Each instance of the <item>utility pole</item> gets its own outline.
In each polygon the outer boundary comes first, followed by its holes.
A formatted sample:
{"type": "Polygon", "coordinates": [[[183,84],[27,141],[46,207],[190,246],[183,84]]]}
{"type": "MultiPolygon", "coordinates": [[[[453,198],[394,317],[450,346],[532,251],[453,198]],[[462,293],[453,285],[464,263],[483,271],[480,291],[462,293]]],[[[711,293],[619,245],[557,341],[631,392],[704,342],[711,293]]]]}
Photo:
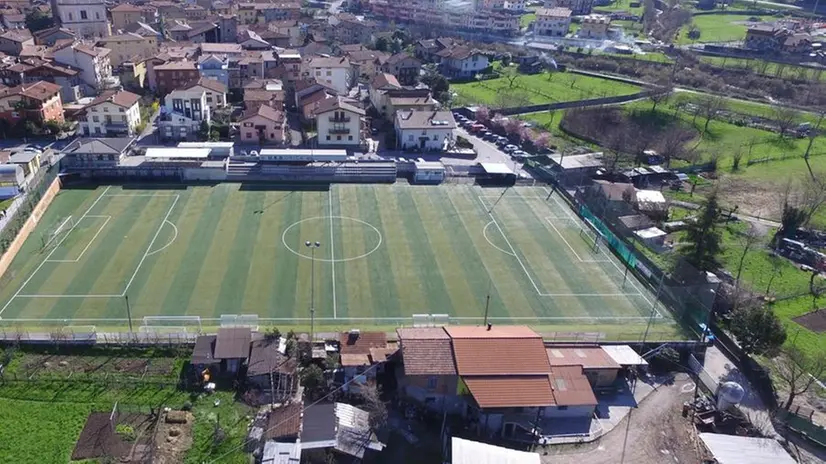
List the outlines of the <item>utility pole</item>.
{"type": "Polygon", "coordinates": [[[490,290],[492,281],[489,278],[489,285],[487,294],[486,299],[484,317],[484,325],[487,326],[488,322],[489,307],[490,297],[490,290]]]}

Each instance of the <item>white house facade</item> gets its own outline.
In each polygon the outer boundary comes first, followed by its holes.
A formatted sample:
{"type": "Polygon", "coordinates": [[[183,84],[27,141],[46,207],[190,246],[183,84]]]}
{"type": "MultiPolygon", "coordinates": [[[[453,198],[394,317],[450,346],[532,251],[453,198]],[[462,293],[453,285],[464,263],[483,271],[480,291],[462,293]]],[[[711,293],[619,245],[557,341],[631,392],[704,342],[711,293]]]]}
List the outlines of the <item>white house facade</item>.
{"type": "Polygon", "coordinates": [[[344,100],[340,97],[320,101],[316,114],[318,141],[318,145],[344,145],[357,146],[361,144],[362,124],[362,119],[365,115],[365,111],[344,100]]]}
{"type": "Polygon", "coordinates": [[[211,119],[210,107],[207,102],[206,90],[197,86],[189,89],[172,90],[165,98],[163,108],[158,122],[162,138],[176,140],[191,140],[197,138],[197,134],[203,122],[210,123],[211,119]]]}
{"type": "Polygon", "coordinates": [[[450,111],[397,111],[395,121],[396,137],[398,148],[405,150],[434,151],[443,151],[453,144],[456,126],[455,119],[450,111]]]}
{"type": "Polygon", "coordinates": [[[107,10],[104,0],[53,0],[52,7],[54,16],[64,28],[74,31],[79,37],[104,37],[110,35],[111,31],[107,16],[107,10]]]}

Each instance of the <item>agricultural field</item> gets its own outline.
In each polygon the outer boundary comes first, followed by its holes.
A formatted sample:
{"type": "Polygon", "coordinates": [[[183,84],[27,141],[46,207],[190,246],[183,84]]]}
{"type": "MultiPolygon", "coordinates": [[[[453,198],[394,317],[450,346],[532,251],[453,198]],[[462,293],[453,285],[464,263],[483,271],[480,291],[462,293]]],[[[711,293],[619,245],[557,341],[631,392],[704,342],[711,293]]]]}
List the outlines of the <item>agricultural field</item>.
{"type": "Polygon", "coordinates": [[[700,61],[726,68],[737,69],[749,69],[760,74],[774,77],[776,76],[815,81],[826,82],[826,68],[812,68],[778,63],[762,60],[709,56],[701,56],[700,61]]]}
{"type": "Polygon", "coordinates": [[[609,96],[633,94],[641,90],[638,86],[599,78],[568,73],[552,73],[550,80],[547,73],[531,75],[520,75],[511,86],[510,82],[504,77],[488,80],[456,84],[451,84],[451,90],[456,91],[463,104],[477,104],[495,107],[517,106],[521,104],[539,104],[577,100],[609,96]]]}
{"type": "MultiPolygon", "coordinates": [[[[63,190],[18,256],[2,289],[3,323],[107,324],[124,326],[128,306],[135,321],[195,316],[215,324],[223,314],[256,314],[272,323],[307,324],[312,304],[318,324],[352,323],[394,324],[418,313],[447,313],[456,324],[481,322],[488,293],[490,320],[538,324],[596,324],[619,320],[644,324],[651,311],[651,295],[638,281],[625,280],[621,265],[609,253],[593,245],[594,236],[562,202],[543,188],[485,189],[467,186],[428,187],[365,185],[338,185],[318,191],[293,191],[246,189],[236,184],[166,190],[121,187],[63,190]],[[51,236],[49,224],[68,224],[72,227],[51,236]],[[306,248],[304,241],[319,242],[320,248],[306,248]]],[[[665,313],[656,318],[665,325],[672,323],[665,313]]]]}
{"type": "Polygon", "coordinates": [[[0,429],[0,462],[29,462],[48,463],[69,462],[76,440],[92,407],[85,404],[62,403],[56,404],[39,400],[13,400],[0,397],[0,415],[3,425],[0,429]]]}
{"type": "Polygon", "coordinates": [[[753,16],[743,15],[719,14],[709,14],[707,15],[698,15],[693,17],[693,25],[700,30],[700,34],[699,38],[695,40],[688,37],[689,26],[682,27],[675,44],[684,45],[694,43],[728,42],[745,40],[747,25],[753,16]]]}

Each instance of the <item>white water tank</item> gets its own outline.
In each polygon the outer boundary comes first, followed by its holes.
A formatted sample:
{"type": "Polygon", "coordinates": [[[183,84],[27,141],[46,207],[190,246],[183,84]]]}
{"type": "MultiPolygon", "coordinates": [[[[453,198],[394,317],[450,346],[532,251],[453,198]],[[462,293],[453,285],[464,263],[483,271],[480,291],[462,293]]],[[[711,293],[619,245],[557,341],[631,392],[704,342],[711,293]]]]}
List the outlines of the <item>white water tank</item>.
{"type": "Polygon", "coordinates": [[[717,394],[717,408],[722,411],[727,409],[731,406],[739,404],[745,396],[745,390],[738,382],[729,381],[721,384],[718,389],[717,394]]]}

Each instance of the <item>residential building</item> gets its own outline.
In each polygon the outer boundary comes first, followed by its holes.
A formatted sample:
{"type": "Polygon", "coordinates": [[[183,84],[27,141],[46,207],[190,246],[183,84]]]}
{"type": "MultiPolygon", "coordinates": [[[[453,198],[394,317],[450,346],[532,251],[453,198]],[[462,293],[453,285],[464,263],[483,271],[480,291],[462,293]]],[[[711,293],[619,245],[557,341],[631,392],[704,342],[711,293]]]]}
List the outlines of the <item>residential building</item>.
{"type": "Polygon", "coordinates": [[[220,38],[220,31],[217,23],[208,20],[200,21],[187,22],[187,20],[173,20],[165,27],[165,31],[169,33],[173,40],[183,42],[190,42],[198,44],[208,42],[217,42],[220,38]]]}
{"type": "Polygon", "coordinates": [[[204,20],[207,16],[207,10],[203,7],[199,5],[196,4],[192,5],[185,5],[184,10],[185,17],[189,20],[197,21],[198,20],[204,20]]]}
{"type": "Polygon", "coordinates": [[[396,90],[388,90],[385,95],[386,106],[384,113],[388,121],[393,122],[397,113],[401,111],[433,111],[437,109],[439,103],[433,99],[429,90],[425,88],[419,89],[409,89],[403,88],[396,90]]]}
{"type": "Polygon", "coordinates": [[[488,68],[490,64],[487,56],[478,51],[465,46],[456,46],[442,50],[435,55],[439,57],[440,70],[446,77],[464,79],[471,78],[480,72],[488,68]]]}
{"type": "Polygon", "coordinates": [[[415,85],[419,77],[422,64],[420,60],[404,52],[391,55],[382,66],[382,71],[394,75],[398,80],[401,85],[415,85]]]}
{"type": "Polygon", "coordinates": [[[7,29],[26,29],[25,14],[20,13],[18,9],[7,9],[2,12],[2,25],[7,29]]]}
{"type": "Polygon", "coordinates": [[[147,81],[147,75],[146,60],[137,60],[135,61],[129,61],[122,63],[120,67],[116,68],[115,72],[121,80],[121,83],[124,88],[130,90],[140,91],[145,88],[147,81]]]}
{"type": "Polygon", "coordinates": [[[84,108],[80,121],[80,130],[85,135],[98,137],[135,136],[141,123],[141,117],[139,105],[140,96],[127,91],[106,91],[96,98],[84,108]]]}
{"type": "Polygon", "coordinates": [[[258,37],[267,42],[271,47],[284,48],[290,47],[293,43],[291,37],[285,33],[268,29],[257,32],[258,37]]]}
{"type": "Polygon", "coordinates": [[[449,37],[441,37],[443,38],[431,39],[423,39],[418,41],[415,46],[415,56],[421,60],[428,62],[438,62],[440,58],[437,54],[443,50],[458,45],[457,40],[449,37]]]}
{"type": "Polygon", "coordinates": [[[173,61],[154,67],[157,84],[157,89],[159,94],[163,95],[167,94],[173,90],[192,83],[201,78],[195,62],[191,61],[173,61]]]}
{"type": "Polygon", "coordinates": [[[53,50],[54,61],[63,65],[79,70],[79,78],[87,86],[90,94],[109,89],[116,88],[120,85],[119,79],[113,76],[109,49],[100,47],[93,47],[76,42],[72,43],[57,44],[53,50]]]}
{"type": "Polygon", "coordinates": [[[22,169],[24,178],[28,177],[38,172],[41,166],[41,152],[38,150],[21,150],[12,154],[7,160],[7,164],[19,166],[22,169]]]}
{"type": "MultiPolygon", "coordinates": [[[[456,30],[468,32],[480,32],[505,36],[511,36],[516,34],[520,31],[519,15],[499,8],[475,7],[470,3],[458,5],[453,3],[438,4],[421,0],[375,0],[370,2],[369,6],[373,14],[396,22],[424,24],[448,30],[456,30]]],[[[497,2],[503,7],[505,2],[497,2]]]]}
{"type": "Polygon", "coordinates": [[[577,33],[577,37],[582,38],[596,39],[600,40],[608,38],[608,31],[610,26],[611,20],[609,16],[603,15],[592,14],[581,18],[580,28],[577,33]]]}
{"type": "Polygon", "coordinates": [[[52,27],[38,31],[33,34],[36,44],[39,45],[53,46],[59,40],[70,40],[74,41],[76,38],[76,34],[71,30],[58,26],[52,27]]]}
{"type": "Polygon", "coordinates": [[[295,82],[295,92],[296,105],[303,121],[312,121],[315,117],[315,111],[324,99],[334,98],[337,94],[335,90],[313,79],[295,82]]]}
{"type": "Polygon", "coordinates": [[[60,86],[49,82],[41,81],[34,83],[0,89],[0,118],[14,124],[24,120],[31,120],[42,124],[47,121],[56,121],[62,123],[64,119],[63,107],[60,95],[60,86]]]}
{"type": "Polygon", "coordinates": [[[312,77],[316,79],[320,82],[334,89],[341,94],[347,94],[353,82],[352,70],[349,60],[345,57],[329,57],[315,56],[307,59],[302,62],[302,75],[306,77],[312,77]]]}
{"type": "Polygon", "coordinates": [[[451,111],[412,111],[407,110],[396,112],[395,122],[396,138],[399,149],[406,150],[433,151],[442,151],[448,148],[453,144],[455,139],[454,134],[456,124],[451,111]]]}
{"type": "Polygon", "coordinates": [[[197,69],[202,77],[216,80],[228,87],[229,85],[229,59],[225,56],[209,54],[203,55],[198,59],[197,69]]]}
{"type": "MultiPolygon", "coordinates": [[[[112,18],[112,31],[125,31],[129,25],[139,22],[146,22],[147,20],[144,15],[144,9],[138,6],[128,3],[122,3],[109,10],[112,18]]],[[[150,18],[149,22],[153,22],[154,18],[150,18]]]]}
{"type": "Polygon", "coordinates": [[[237,38],[237,32],[238,20],[237,16],[228,12],[223,14],[219,12],[218,23],[220,34],[220,42],[225,43],[235,43],[237,38]]]}
{"type": "Polygon", "coordinates": [[[70,168],[110,168],[118,165],[120,161],[126,157],[129,149],[136,139],[128,137],[106,138],[87,138],[85,137],[76,139],[61,151],[64,155],[61,165],[70,168]]]}
{"type": "Polygon", "coordinates": [[[23,84],[31,84],[41,81],[51,82],[61,87],[61,98],[63,103],[73,102],[83,95],[80,85],[81,83],[78,71],[61,65],[35,58],[28,58],[0,69],[0,81],[7,86],[17,86],[23,84]]]}
{"type": "Polygon", "coordinates": [[[98,40],[97,45],[111,50],[110,56],[111,66],[116,67],[127,61],[133,62],[137,60],[144,60],[156,55],[158,52],[158,39],[154,36],[144,36],[134,33],[125,33],[109,36],[98,40]]]}
{"type": "Polygon", "coordinates": [[[246,112],[239,122],[240,128],[239,143],[250,143],[262,145],[267,144],[282,144],[285,140],[285,134],[286,118],[284,112],[276,110],[266,105],[261,105],[255,110],[250,112],[246,112]]]}
{"type": "Polygon", "coordinates": [[[302,60],[299,51],[287,49],[276,53],[277,54],[279,65],[283,67],[284,71],[283,78],[290,82],[295,82],[301,79],[302,67],[302,60]]]}
{"type": "Polygon", "coordinates": [[[555,8],[559,7],[563,8],[567,8],[571,10],[573,15],[578,16],[591,14],[594,4],[594,0],[544,0],[544,8],[555,8]]]}
{"type": "Polygon", "coordinates": [[[8,55],[19,56],[25,46],[34,46],[35,42],[30,32],[26,29],[10,29],[0,35],[0,52],[4,53],[8,55]]]}
{"type": "Polygon", "coordinates": [[[104,0],[52,0],[52,13],[61,26],[74,32],[77,36],[85,38],[90,37],[104,37],[110,35],[111,31],[107,16],[107,10],[104,0]]]}
{"type": "Polygon", "coordinates": [[[317,140],[318,146],[336,145],[357,146],[361,144],[363,128],[363,118],[366,114],[364,110],[338,96],[338,97],[321,100],[315,110],[317,132],[318,136],[317,140]]]}
{"type": "Polygon", "coordinates": [[[384,115],[387,111],[388,98],[387,95],[388,91],[401,89],[401,86],[397,79],[394,75],[387,73],[380,73],[371,80],[368,90],[370,101],[375,110],[380,114],[384,115]]]}
{"type": "Polygon", "coordinates": [[[272,21],[267,24],[268,29],[275,32],[287,35],[290,39],[289,44],[286,48],[302,45],[302,35],[301,28],[297,20],[281,20],[279,21],[272,21]]]}
{"type": "Polygon", "coordinates": [[[246,376],[248,385],[259,390],[259,395],[255,403],[264,404],[283,403],[288,401],[294,397],[298,389],[297,361],[286,355],[286,339],[282,338],[273,340],[263,338],[251,341],[246,376]]]}
{"type": "Polygon", "coordinates": [[[207,92],[205,88],[200,86],[182,86],[166,94],[158,124],[162,138],[176,140],[192,140],[196,139],[203,123],[209,124],[211,120],[211,114],[210,107],[207,102],[207,92]]]}
{"type": "Polygon", "coordinates": [[[448,326],[441,328],[407,328],[398,330],[403,372],[397,377],[400,393],[431,410],[464,416],[464,420],[476,433],[506,437],[520,436],[525,433],[540,434],[540,438],[550,434],[542,431],[558,429],[564,421],[566,434],[575,429],[589,435],[597,400],[581,365],[552,366],[542,337],[526,326],[448,326]]]}
{"type": "Polygon", "coordinates": [[[254,111],[259,105],[267,105],[277,110],[283,110],[286,93],[283,88],[282,82],[276,79],[258,79],[245,84],[243,99],[246,111],[254,111]]]}
{"type": "Polygon", "coordinates": [[[137,34],[143,36],[152,36],[162,40],[162,37],[160,33],[147,23],[141,22],[136,22],[130,24],[126,26],[122,32],[129,32],[137,34]]]}
{"type": "Polygon", "coordinates": [[[263,38],[256,32],[250,29],[245,29],[238,34],[237,40],[244,50],[267,50],[272,49],[272,45],[268,41],[263,38]]]}
{"type": "Polygon", "coordinates": [[[522,451],[475,441],[468,440],[453,436],[451,439],[451,447],[449,460],[445,459],[445,464],[456,464],[475,463],[483,460],[494,463],[527,464],[541,464],[540,454],[538,452],[522,451]]]}
{"type": "Polygon", "coordinates": [[[556,7],[554,8],[538,8],[536,11],[536,20],[533,26],[535,34],[540,36],[557,37],[565,37],[568,33],[570,29],[571,18],[572,10],[562,7],[556,7]]]}
{"type": "Polygon", "coordinates": [[[382,66],[391,55],[385,52],[370,50],[355,51],[345,52],[344,54],[350,62],[352,69],[352,76],[369,81],[374,76],[382,71],[382,66]]]}
{"type": "Polygon", "coordinates": [[[562,345],[556,345],[546,350],[552,369],[561,367],[570,368],[580,368],[581,374],[585,376],[593,389],[600,389],[613,388],[618,376],[621,366],[605,351],[598,345],[589,346],[577,345],[568,346],[562,345]]]}
{"type": "Polygon", "coordinates": [[[397,351],[396,343],[388,342],[385,332],[362,332],[357,329],[346,332],[339,333],[339,346],[340,360],[344,373],[344,386],[343,391],[350,393],[359,393],[361,386],[376,386],[376,377],[384,372],[384,364],[388,357],[397,351]],[[378,365],[374,368],[370,368],[374,365],[378,365]]]}
{"type": "Polygon", "coordinates": [[[204,90],[206,97],[206,103],[212,112],[218,109],[226,107],[227,103],[227,86],[217,80],[201,77],[198,81],[190,85],[186,90],[204,90]]]}
{"type": "Polygon", "coordinates": [[[343,44],[366,43],[371,43],[374,33],[378,31],[378,23],[365,17],[342,12],[328,17],[328,36],[343,44]]]}
{"type": "Polygon", "coordinates": [[[271,21],[294,20],[298,20],[300,16],[300,11],[301,7],[300,3],[289,2],[271,3],[239,3],[237,6],[237,14],[239,21],[243,24],[266,24],[271,21]]]}
{"type": "Polygon", "coordinates": [[[746,37],[744,41],[744,48],[771,53],[806,54],[812,51],[812,46],[813,40],[810,34],[803,32],[797,32],[780,24],[758,24],[747,29],[746,37]]]}

